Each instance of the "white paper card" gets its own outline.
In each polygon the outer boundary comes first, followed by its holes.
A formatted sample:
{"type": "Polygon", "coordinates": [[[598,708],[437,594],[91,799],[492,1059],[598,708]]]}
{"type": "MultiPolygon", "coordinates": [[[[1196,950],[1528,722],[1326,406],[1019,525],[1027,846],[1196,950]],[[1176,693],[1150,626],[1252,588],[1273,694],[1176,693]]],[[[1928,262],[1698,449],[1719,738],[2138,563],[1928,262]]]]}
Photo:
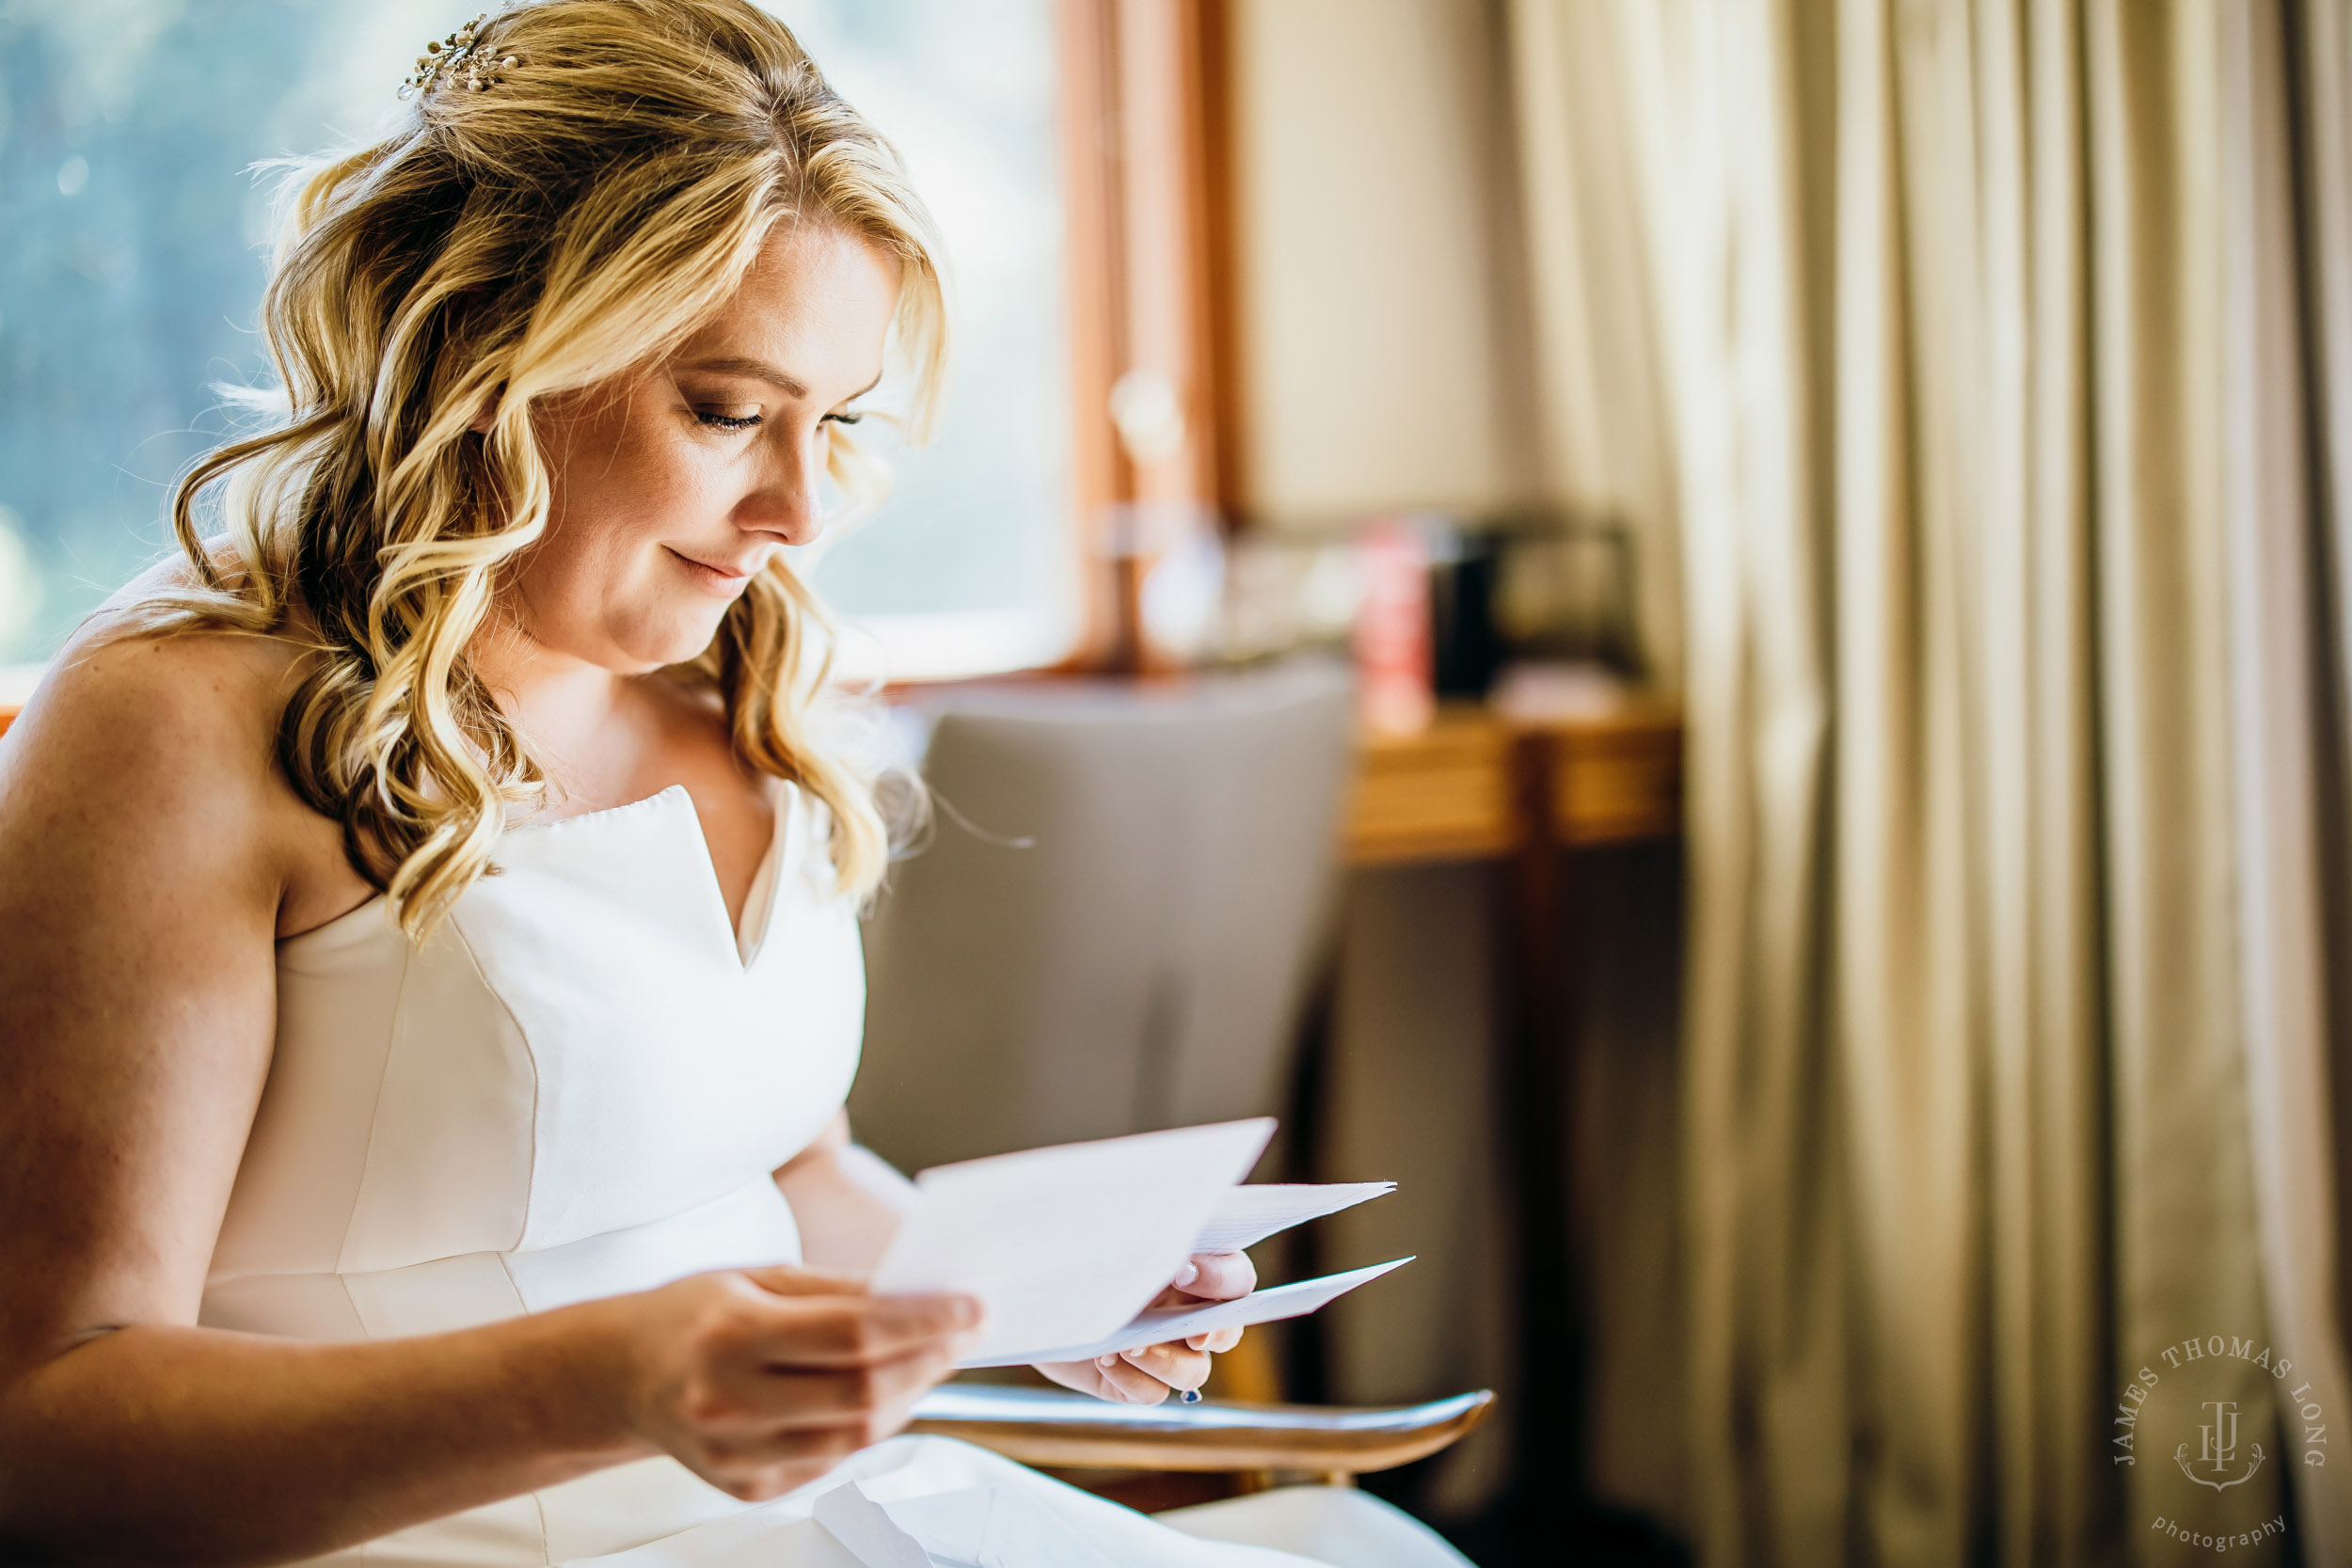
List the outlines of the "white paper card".
{"type": "Polygon", "coordinates": [[[991,1484],[883,1503],[892,1520],[924,1546],[938,1568],[1116,1568],[1115,1564],[1040,1499],[1014,1486],[991,1484]]]}
{"type": "Polygon", "coordinates": [[[1090,1341],[995,1356],[983,1353],[959,1364],[963,1368],[1078,1361],[1182,1338],[1223,1327],[1242,1327],[1307,1315],[1359,1286],[1414,1259],[1409,1257],[1364,1268],[1256,1291],[1236,1299],[1196,1306],[1154,1308],[1142,1312],[1116,1332],[1090,1341]]]}
{"type": "Polygon", "coordinates": [[[866,1568],[1116,1568],[1107,1558],[1044,1504],[1018,1488],[983,1485],[882,1502],[870,1499],[854,1481],[820,1496],[814,1506],[814,1517],[866,1568]]]}
{"type": "Polygon", "coordinates": [[[935,1568],[931,1559],[923,1545],[887,1514],[882,1506],[867,1498],[853,1480],[818,1497],[812,1511],[818,1523],[867,1568],[935,1568]]]}
{"type": "Polygon", "coordinates": [[[1253,1165],[1276,1125],[1268,1117],[1007,1154],[934,1168],[916,1177],[917,1194],[871,1279],[877,1294],[961,1290],[979,1297],[988,1310],[988,1323],[967,1364],[1019,1364],[1027,1347],[1089,1342],[1117,1330],[1172,1279],[1222,1197],[1253,1165]]]}
{"type": "Polygon", "coordinates": [[[1227,1193],[1191,1247],[1194,1253],[1238,1252],[1283,1230],[1395,1191],[1394,1181],[1320,1184],[1259,1184],[1235,1187],[1227,1193]]]}

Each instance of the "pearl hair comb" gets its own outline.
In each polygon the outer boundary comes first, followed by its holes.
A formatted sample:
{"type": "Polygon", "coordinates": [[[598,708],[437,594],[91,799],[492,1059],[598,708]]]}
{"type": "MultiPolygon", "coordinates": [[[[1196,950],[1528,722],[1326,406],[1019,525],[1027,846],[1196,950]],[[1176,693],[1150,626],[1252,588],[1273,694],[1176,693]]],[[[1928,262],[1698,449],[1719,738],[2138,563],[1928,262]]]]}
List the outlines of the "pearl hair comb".
{"type": "Polygon", "coordinates": [[[416,71],[405,79],[398,94],[403,99],[425,93],[443,81],[469,90],[480,92],[501,83],[503,71],[518,64],[515,55],[494,60],[479,39],[479,31],[488,19],[485,11],[443,40],[428,42],[425,53],[418,57],[416,71]]]}

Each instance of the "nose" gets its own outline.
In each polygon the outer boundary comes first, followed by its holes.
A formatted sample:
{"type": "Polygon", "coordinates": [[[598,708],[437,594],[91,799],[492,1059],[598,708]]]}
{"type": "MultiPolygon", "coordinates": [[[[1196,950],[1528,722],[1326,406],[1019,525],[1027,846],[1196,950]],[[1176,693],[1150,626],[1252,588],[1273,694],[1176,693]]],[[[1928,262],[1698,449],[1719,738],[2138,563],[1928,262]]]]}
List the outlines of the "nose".
{"type": "Polygon", "coordinates": [[[735,522],[746,531],[764,533],[786,545],[800,546],[813,542],[823,530],[818,493],[830,452],[830,427],[819,421],[776,421],[771,440],[761,443],[762,457],[756,478],[735,510],[735,522]]]}

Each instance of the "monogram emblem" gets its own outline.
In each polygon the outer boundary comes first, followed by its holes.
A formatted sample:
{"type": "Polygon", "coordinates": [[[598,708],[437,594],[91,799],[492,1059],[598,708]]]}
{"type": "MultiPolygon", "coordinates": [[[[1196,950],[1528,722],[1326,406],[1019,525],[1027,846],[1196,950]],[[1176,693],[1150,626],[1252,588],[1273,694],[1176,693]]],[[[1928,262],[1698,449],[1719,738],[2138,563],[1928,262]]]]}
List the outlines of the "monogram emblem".
{"type": "Polygon", "coordinates": [[[2202,1442],[2198,1459],[2192,1465],[2185,1441],[2177,1447],[2175,1458],[2184,1474],[2196,1484],[2222,1492],[2245,1482],[2260,1470],[2265,1457],[2260,1444],[2249,1444],[2250,1459],[2242,1474],[2223,1480],[2237,1455],[2240,1410],[2234,1401],[2207,1401],[2202,1406],[2212,1418],[2199,1428],[2202,1442]]]}

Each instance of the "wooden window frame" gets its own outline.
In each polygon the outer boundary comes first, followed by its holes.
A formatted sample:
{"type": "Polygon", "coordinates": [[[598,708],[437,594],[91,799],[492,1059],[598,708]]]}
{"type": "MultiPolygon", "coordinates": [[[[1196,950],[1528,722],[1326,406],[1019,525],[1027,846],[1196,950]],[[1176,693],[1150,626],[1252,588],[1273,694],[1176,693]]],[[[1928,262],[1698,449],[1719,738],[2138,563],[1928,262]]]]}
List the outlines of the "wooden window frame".
{"type": "Polygon", "coordinates": [[[1138,674],[1167,668],[1173,662],[1149,642],[1140,610],[1143,578],[1173,533],[1188,526],[1232,531],[1242,515],[1231,109],[1231,39],[1226,0],[1057,0],[1073,420],[1070,490],[1085,594],[1081,644],[1062,670],[1138,674]],[[1165,377],[1183,414],[1183,438],[1167,451],[1133,451],[1111,418],[1113,389],[1133,372],[1165,377]]]}

